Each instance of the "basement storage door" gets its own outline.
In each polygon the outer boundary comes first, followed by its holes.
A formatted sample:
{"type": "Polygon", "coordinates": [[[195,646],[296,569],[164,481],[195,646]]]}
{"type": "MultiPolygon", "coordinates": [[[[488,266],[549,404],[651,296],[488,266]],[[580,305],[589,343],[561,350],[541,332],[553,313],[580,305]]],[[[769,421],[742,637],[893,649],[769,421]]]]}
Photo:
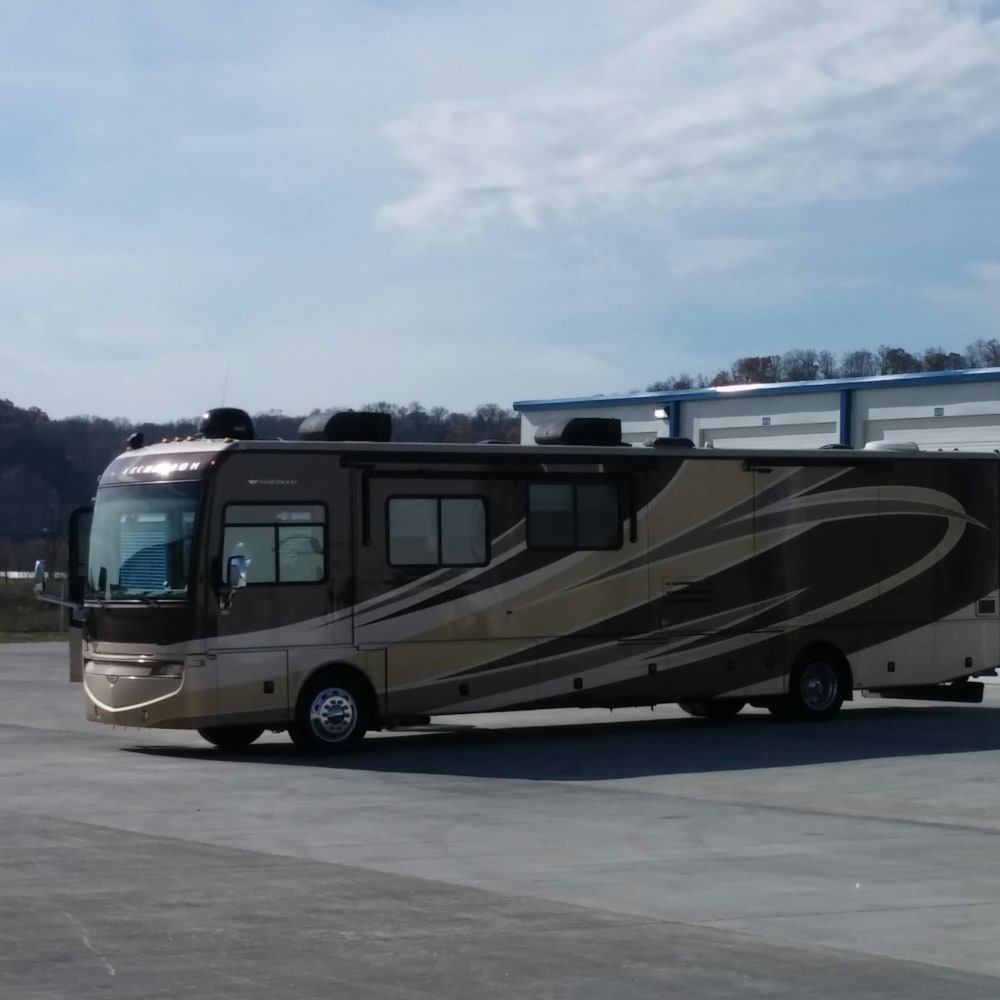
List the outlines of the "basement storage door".
{"type": "Polygon", "coordinates": [[[391,716],[455,713],[535,702],[537,687],[534,638],[519,631],[518,596],[524,551],[523,486],[509,474],[470,471],[467,476],[357,471],[361,530],[356,532],[355,644],[362,649],[386,649],[387,714],[391,716]]]}

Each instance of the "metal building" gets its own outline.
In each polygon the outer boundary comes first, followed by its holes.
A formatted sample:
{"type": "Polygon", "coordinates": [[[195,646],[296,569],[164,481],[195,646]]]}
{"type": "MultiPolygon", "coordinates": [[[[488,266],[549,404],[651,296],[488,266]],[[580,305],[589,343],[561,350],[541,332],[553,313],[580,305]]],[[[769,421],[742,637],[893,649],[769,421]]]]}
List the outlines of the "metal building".
{"type": "Polygon", "coordinates": [[[770,447],[811,448],[834,444],[858,448],[876,442],[915,442],[923,450],[1000,451],[1000,368],[784,383],[734,385],[715,388],[514,402],[514,409],[521,417],[521,441],[533,444],[537,428],[574,416],[615,417],[622,421],[623,441],[637,445],[656,437],[688,437],[697,447],[770,447]]]}

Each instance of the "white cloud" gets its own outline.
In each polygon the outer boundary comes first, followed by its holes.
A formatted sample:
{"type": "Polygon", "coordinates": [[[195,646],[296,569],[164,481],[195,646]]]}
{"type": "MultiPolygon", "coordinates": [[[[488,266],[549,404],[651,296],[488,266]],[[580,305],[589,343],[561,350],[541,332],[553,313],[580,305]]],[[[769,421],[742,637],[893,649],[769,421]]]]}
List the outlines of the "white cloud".
{"type": "Polygon", "coordinates": [[[983,170],[965,187],[871,207],[762,211],[758,207],[879,193],[928,182],[975,163],[964,146],[1000,123],[998,30],[976,3],[939,0],[536,0],[358,3],[354,0],[244,0],[237,20],[222,21],[194,0],[144,6],[142,17],[123,17],[128,0],[93,0],[85,20],[67,20],[55,0],[9,0],[0,13],[0,68],[5,158],[0,185],[0,369],[17,401],[59,413],[86,411],[164,417],[197,412],[217,399],[229,364],[229,400],[266,409],[416,400],[461,409],[492,401],[612,392],[685,370],[709,372],[748,352],[816,345],[836,321],[876,342],[889,311],[902,328],[970,340],[996,318],[991,235],[996,176],[983,170]],[[925,275],[962,273],[956,288],[976,308],[898,311],[925,275]],[[384,230],[370,225],[379,204],[384,230]]]}
{"type": "Polygon", "coordinates": [[[663,0],[642,6],[646,21],[634,38],[576,75],[583,83],[542,84],[497,100],[441,101],[424,104],[386,126],[386,134],[400,156],[420,177],[419,189],[379,211],[380,223],[411,230],[472,225],[505,216],[528,228],[612,212],[665,212],[706,205],[752,206],[850,198],[920,186],[946,177],[955,167],[956,153],[969,142],[1000,128],[1000,25],[978,0],[828,0],[807,4],[781,0],[663,0]]]}
{"type": "Polygon", "coordinates": [[[966,270],[971,276],[981,282],[991,285],[1000,286],[1000,261],[994,260],[981,260],[968,263],[966,270]]]}
{"type": "Polygon", "coordinates": [[[995,336],[997,311],[1000,306],[1000,260],[981,259],[966,263],[964,270],[969,279],[958,282],[934,284],[922,289],[924,298],[952,309],[957,309],[980,318],[982,325],[981,335],[995,336]]]}
{"type": "Polygon", "coordinates": [[[744,270],[770,255],[778,246],[777,241],[736,237],[718,237],[692,240],[678,247],[670,256],[667,269],[674,277],[687,278],[709,276],[744,270]]]}

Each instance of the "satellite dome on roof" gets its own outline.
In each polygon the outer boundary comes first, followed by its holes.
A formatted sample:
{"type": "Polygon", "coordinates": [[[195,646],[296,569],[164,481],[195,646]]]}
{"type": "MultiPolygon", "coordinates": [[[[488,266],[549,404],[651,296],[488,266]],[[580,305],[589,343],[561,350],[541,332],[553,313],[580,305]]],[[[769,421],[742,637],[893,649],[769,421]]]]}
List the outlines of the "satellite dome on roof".
{"type": "Polygon", "coordinates": [[[249,414],[241,409],[230,407],[220,407],[207,410],[202,416],[198,425],[198,433],[206,438],[231,438],[239,440],[253,440],[255,436],[255,430],[253,422],[249,414]]]}

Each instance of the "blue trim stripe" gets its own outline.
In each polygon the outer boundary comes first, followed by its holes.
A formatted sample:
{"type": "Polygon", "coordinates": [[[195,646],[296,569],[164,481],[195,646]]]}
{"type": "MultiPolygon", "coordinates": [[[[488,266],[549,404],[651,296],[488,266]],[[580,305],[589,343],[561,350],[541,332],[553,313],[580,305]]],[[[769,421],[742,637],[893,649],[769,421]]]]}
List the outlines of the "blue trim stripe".
{"type": "Polygon", "coordinates": [[[684,390],[677,390],[662,392],[517,401],[513,402],[513,410],[519,412],[565,408],[571,407],[575,409],[630,405],[643,406],[668,404],[697,400],[716,400],[774,395],[790,395],[864,389],[919,387],[934,385],[1000,381],[1000,367],[957,371],[929,372],[845,379],[835,379],[684,390]]]}

